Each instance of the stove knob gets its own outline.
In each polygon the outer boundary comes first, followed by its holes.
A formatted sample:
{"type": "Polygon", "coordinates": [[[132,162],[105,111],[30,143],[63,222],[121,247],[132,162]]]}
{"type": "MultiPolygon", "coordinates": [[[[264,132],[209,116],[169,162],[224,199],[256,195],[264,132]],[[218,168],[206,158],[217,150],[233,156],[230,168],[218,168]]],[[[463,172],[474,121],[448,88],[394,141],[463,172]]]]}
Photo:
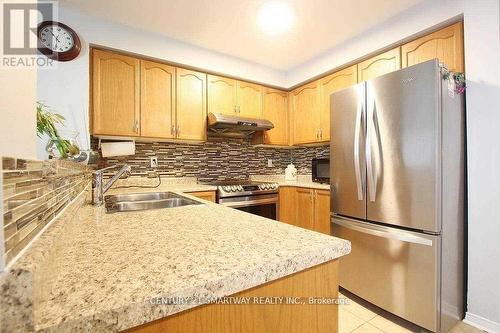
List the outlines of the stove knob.
{"type": "Polygon", "coordinates": [[[232,185],[231,188],[231,189],[233,192],[237,191],[237,186],[236,185],[232,185]]]}
{"type": "Polygon", "coordinates": [[[269,190],[269,184],[264,184],[263,186],[265,190],[269,190]]]}
{"type": "Polygon", "coordinates": [[[231,190],[230,186],[223,186],[222,189],[226,192],[230,192],[231,190]]]}
{"type": "Polygon", "coordinates": [[[278,184],[277,183],[273,183],[273,189],[278,189],[278,184]]]}
{"type": "Polygon", "coordinates": [[[242,186],[240,185],[238,185],[238,191],[243,192],[244,190],[242,186]]]}

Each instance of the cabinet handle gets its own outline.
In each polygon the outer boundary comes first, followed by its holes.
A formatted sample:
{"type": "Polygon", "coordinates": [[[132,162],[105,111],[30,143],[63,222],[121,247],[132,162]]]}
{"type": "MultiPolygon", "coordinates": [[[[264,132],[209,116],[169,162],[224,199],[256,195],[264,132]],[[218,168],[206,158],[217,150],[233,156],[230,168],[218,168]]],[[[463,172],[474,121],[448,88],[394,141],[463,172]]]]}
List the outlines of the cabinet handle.
{"type": "Polygon", "coordinates": [[[172,125],[171,128],[171,135],[174,135],[175,133],[175,125],[172,125]]]}
{"type": "Polygon", "coordinates": [[[177,136],[179,136],[180,132],[180,125],[177,125],[177,129],[176,133],[177,131],[177,136]]]}
{"type": "Polygon", "coordinates": [[[319,140],[319,130],[317,130],[316,133],[316,139],[319,140]]]}
{"type": "Polygon", "coordinates": [[[320,129],[320,139],[324,138],[322,136],[322,129],[320,129]]]}
{"type": "Polygon", "coordinates": [[[234,105],[234,112],[237,113],[238,113],[237,107],[238,106],[234,105]]]}
{"type": "Polygon", "coordinates": [[[240,106],[237,107],[238,113],[241,113],[240,106]]]}
{"type": "Polygon", "coordinates": [[[135,120],[134,123],[133,129],[134,133],[138,133],[138,131],[139,125],[137,120],[135,120]]]}

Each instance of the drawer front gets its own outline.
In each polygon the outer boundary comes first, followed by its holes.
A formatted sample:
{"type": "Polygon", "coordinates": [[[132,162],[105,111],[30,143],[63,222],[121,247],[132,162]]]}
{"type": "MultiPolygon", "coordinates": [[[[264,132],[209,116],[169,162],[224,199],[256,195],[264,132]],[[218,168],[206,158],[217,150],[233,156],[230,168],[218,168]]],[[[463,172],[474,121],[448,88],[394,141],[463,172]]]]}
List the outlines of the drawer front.
{"type": "Polygon", "coordinates": [[[332,229],[333,235],[351,241],[352,245],[351,253],[341,259],[339,273],[340,285],[351,292],[372,303],[407,320],[434,332],[438,330],[439,291],[440,272],[439,268],[440,236],[433,236],[386,227],[379,226],[364,222],[353,221],[345,218],[332,218],[332,229]]]}

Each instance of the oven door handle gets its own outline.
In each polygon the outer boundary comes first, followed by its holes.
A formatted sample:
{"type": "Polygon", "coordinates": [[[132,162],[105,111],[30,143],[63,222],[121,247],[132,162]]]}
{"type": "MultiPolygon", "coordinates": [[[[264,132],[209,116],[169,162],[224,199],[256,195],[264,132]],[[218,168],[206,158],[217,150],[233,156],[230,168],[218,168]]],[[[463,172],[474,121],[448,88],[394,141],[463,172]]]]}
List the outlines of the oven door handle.
{"type": "Polygon", "coordinates": [[[245,201],[233,202],[223,202],[219,204],[229,207],[234,208],[236,208],[254,206],[262,204],[269,204],[276,203],[278,202],[278,198],[264,198],[266,199],[261,199],[245,201]]]}

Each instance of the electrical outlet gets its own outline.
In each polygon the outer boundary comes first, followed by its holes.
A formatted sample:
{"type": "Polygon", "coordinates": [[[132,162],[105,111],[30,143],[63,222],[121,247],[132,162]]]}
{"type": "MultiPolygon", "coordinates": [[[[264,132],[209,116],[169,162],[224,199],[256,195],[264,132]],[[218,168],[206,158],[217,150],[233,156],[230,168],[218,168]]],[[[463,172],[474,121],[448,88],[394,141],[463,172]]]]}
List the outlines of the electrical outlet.
{"type": "Polygon", "coordinates": [[[150,167],[155,168],[159,167],[158,166],[158,160],[156,156],[152,156],[154,157],[150,157],[150,167]]]}
{"type": "Polygon", "coordinates": [[[268,159],[267,162],[267,166],[269,167],[273,167],[273,160],[272,159],[268,159]]]}

